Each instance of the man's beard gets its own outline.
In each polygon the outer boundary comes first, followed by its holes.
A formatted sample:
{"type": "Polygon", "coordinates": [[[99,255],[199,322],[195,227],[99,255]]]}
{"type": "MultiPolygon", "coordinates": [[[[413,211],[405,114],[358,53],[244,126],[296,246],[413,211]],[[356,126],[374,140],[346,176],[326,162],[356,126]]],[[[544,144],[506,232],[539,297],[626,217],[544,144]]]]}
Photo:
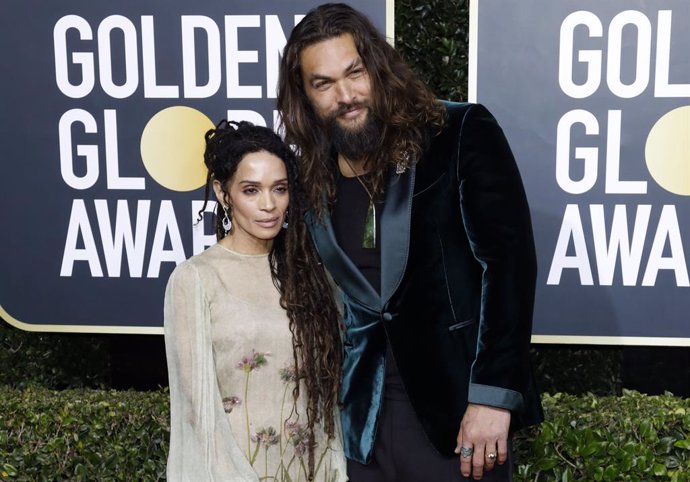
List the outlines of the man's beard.
{"type": "Polygon", "coordinates": [[[358,160],[366,158],[380,146],[382,128],[379,119],[368,110],[365,113],[366,117],[362,125],[351,128],[342,126],[338,121],[338,116],[341,115],[354,107],[366,107],[362,104],[350,104],[342,106],[333,113],[329,115],[326,121],[327,130],[330,135],[332,145],[338,153],[348,159],[354,160],[358,160]]]}

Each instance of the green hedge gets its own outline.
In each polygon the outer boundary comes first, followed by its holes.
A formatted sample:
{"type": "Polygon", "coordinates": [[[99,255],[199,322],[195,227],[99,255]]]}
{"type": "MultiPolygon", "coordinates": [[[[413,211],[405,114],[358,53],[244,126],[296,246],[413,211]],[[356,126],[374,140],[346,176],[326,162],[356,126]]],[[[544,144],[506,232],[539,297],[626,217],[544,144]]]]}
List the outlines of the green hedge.
{"type": "Polygon", "coordinates": [[[164,391],[151,392],[89,390],[52,391],[40,388],[20,390],[0,386],[0,480],[21,481],[147,481],[164,480],[169,428],[168,392],[164,391]]]}
{"type": "Polygon", "coordinates": [[[592,394],[577,396],[561,394],[542,396],[547,420],[541,426],[519,434],[517,441],[518,481],[556,480],[566,482],[571,480],[594,481],[667,481],[678,482],[690,480],[690,400],[669,395],[649,396],[625,389],[622,396],[599,397],[592,394]]]}
{"type": "MultiPolygon", "coordinates": [[[[0,481],[96,480],[101,481],[152,481],[164,479],[169,427],[168,391],[147,392],[88,390],[53,391],[34,388],[21,390],[0,386],[0,481]]],[[[520,433],[516,439],[516,482],[529,481],[690,481],[690,400],[671,396],[647,396],[627,391],[620,397],[576,396],[561,394],[543,397],[547,420],[542,426],[520,433]]]]}

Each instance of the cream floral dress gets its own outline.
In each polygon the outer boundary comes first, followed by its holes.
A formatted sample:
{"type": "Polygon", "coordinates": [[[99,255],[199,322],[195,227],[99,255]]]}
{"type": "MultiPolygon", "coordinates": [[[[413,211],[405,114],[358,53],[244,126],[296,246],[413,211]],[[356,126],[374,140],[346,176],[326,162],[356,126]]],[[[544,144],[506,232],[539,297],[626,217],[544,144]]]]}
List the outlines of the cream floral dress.
{"type": "MultiPolygon", "coordinates": [[[[304,389],[296,403],[292,396],[295,380],[293,353],[287,316],[279,304],[279,294],[271,279],[267,255],[242,255],[217,244],[179,265],[171,276],[166,289],[164,327],[168,363],[171,404],[171,430],[167,474],[168,481],[268,481],[295,482],[307,480],[307,441],[305,400],[304,389]]],[[[339,432],[334,440],[329,441],[319,427],[315,455],[315,481],[338,482],[346,480],[345,463],[339,432]]]]}

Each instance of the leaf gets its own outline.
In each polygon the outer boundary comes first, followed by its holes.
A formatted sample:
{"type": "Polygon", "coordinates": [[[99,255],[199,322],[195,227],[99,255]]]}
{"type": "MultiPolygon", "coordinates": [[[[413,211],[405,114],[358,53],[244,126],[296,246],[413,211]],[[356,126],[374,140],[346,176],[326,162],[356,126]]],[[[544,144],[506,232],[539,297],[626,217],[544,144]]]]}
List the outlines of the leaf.
{"type": "Polygon", "coordinates": [[[595,454],[600,454],[604,452],[604,444],[597,442],[590,442],[581,450],[581,454],[585,457],[589,457],[595,454]]]}
{"type": "Polygon", "coordinates": [[[655,476],[663,476],[667,474],[667,469],[665,465],[659,463],[655,463],[652,467],[652,471],[655,476]]]}
{"type": "Polygon", "coordinates": [[[613,465],[609,465],[604,471],[603,476],[603,480],[608,481],[614,481],[618,478],[619,474],[619,470],[614,466],[613,465]]]}
{"type": "Polygon", "coordinates": [[[645,420],[640,423],[639,429],[639,433],[642,438],[646,440],[648,440],[651,438],[654,431],[652,426],[649,422],[645,420]]]}
{"type": "Polygon", "coordinates": [[[552,469],[560,464],[561,460],[555,457],[550,459],[542,459],[538,461],[534,464],[535,470],[539,472],[545,472],[552,469]]]}
{"type": "Polygon", "coordinates": [[[679,440],[673,444],[674,447],[683,449],[688,450],[690,450],[690,439],[687,439],[683,440],[679,440]]]}

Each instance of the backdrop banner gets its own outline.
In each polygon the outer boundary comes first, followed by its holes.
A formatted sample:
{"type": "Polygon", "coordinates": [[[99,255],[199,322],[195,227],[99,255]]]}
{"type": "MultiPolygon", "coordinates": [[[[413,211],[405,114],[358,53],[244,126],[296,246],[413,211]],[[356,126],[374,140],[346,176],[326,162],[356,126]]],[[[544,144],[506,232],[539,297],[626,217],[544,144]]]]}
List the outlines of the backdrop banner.
{"type": "Polygon", "coordinates": [[[687,270],[690,251],[690,60],[690,4],[687,0],[582,2],[575,0],[530,0],[510,3],[502,0],[475,0],[471,6],[470,99],[487,105],[500,122],[516,155],[531,205],[539,265],[534,341],[543,342],[690,346],[690,282],[687,270]]]}
{"type": "MultiPolygon", "coordinates": [[[[0,239],[0,317],[24,330],[131,333],[162,333],[162,304],[166,282],[175,265],[215,242],[210,216],[198,222],[206,174],[203,164],[204,133],[221,119],[244,120],[276,128],[275,102],[279,60],[289,32],[311,7],[323,2],[302,0],[242,2],[238,1],[124,0],[120,2],[68,0],[5,0],[0,3],[0,50],[6,66],[0,84],[3,93],[0,176],[3,234],[0,239]]],[[[366,14],[392,39],[393,1],[352,0],[351,4],[366,14]]]]}

